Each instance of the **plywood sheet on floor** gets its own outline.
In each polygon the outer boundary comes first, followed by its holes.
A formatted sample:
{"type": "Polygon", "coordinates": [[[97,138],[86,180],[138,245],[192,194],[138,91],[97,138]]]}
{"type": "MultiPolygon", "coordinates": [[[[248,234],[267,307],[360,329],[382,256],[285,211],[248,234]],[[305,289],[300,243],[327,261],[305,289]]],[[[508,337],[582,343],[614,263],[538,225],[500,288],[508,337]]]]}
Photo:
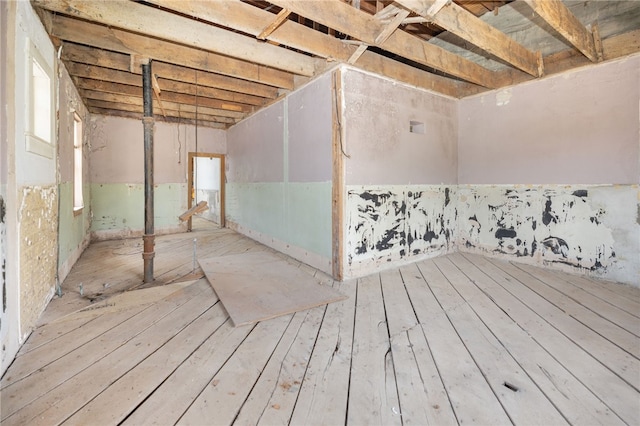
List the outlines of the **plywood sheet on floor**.
{"type": "Polygon", "coordinates": [[[329,287],[324,286],[314,277],[271,252],[254,252],[198,260],[200,265],[210,283],[236,326],[252,323],[342,300],[346,297],[329,287]]]}

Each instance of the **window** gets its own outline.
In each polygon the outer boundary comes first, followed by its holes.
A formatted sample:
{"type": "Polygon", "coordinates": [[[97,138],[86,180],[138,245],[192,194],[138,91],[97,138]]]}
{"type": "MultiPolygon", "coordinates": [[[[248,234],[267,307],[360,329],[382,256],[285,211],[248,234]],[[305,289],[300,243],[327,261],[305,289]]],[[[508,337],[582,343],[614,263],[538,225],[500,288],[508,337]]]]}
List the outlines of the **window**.
{"type": "Polygon", "coordinates": [[[83,207],[83,124],[80,116],[76,113],[74,113],[74,171],[73,190],[74,212],[80,212],[83,207]]]}
{"type": "Polygon", "coordinates": [[[26,147],[27,151],[50,158],[54,158],[54,122],[53,115],[54,109],[53,102],[54,98],[53,93],[53,73],[42,56],[32,43],[29,43],[28,89],[29,91],[29,117],[28,128],[26,138],[26,147]]]}

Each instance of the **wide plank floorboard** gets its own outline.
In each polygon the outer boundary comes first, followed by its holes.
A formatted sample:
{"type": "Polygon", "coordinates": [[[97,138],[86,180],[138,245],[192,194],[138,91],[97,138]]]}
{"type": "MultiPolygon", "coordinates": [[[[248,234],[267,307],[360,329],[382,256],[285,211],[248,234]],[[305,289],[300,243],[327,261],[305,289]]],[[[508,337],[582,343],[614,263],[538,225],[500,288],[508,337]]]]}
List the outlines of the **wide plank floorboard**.
{"type": "Polygon", "coordinates": [[[236,328],[193,258],[195,241],[197,258],[273,250],[230,230],[217,228],[194,218],[194,232],[156,237],[155,282],[142,284],[141,240],[137,239],[92,243],[62,284],[63,296],[54,298],[0,382],[0,420],[3,425],[117,425],[206,425],[326,425],[567,424],[640,425],[640,289],[462,252],[393,268],[354,280],[336,282],[327,275],[280,253],[279,257],[349,297],[343,301],[236,328]]]}

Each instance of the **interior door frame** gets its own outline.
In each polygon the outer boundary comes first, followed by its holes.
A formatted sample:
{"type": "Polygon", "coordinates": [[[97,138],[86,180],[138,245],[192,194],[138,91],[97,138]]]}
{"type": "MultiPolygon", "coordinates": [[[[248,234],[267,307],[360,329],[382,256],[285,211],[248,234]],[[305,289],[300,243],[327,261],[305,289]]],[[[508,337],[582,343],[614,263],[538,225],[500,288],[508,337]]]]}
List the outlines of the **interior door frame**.
{"type": "MultiPolygon", "coordinates": [[[[220,228],[224,228],[226,224],[225,219],[225,154],[218,154],[194,152],[188,152],[188,168],[187,209],[193,208],[193,201],[191,195],[194,189],[194,166],[196,157],[212,158],[216,158],[220,159],[220,174],[219,178],[220,184],[220,219],[219,224],[220,228]]],[[[192,219],[191,216],[188,220],[188,231],[192,231],[192,219]]]]}

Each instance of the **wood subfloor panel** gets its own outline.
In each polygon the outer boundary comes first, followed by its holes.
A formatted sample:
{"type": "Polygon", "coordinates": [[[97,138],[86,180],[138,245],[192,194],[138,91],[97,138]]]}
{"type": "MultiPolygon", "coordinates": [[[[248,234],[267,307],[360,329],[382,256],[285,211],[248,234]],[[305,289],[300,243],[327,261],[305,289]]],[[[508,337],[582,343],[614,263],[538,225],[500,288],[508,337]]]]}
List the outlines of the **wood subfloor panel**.
{"type": "Polygon", "coordinates": [[[89,246],[63,285],[64,296],[54,300],[0,382],[0,420],[3,425],[34,424],[128,424],[296,425],[429,424],[640,424],[640,289],[463,253],[457,253],[404,266],[354,280],[335,283],[330,277],[227,229],[197,228],[195,232],[157,237],[156,282],[142,286],[140,240],[106,241],[89,246]],[[197,266],[193,267],[194,237],[198,257],[268,251],[323,283],[349,297],[343,301],[236,328],[197,266]],[[84,295],[78,294],[79,283],[83,283],[84,295]],[[166,284],[184,282],[173,288],[166,284]]]}

